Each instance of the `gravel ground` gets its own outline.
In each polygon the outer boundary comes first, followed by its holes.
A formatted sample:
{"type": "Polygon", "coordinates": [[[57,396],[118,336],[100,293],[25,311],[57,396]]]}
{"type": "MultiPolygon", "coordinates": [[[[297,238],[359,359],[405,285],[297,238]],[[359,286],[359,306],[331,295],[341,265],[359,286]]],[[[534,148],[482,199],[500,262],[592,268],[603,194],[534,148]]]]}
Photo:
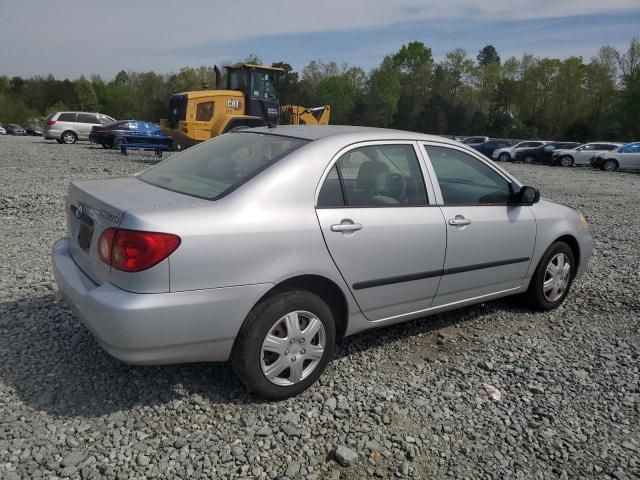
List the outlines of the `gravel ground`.
{"type": "Polygon", "coordinates": [[[403,477],[424,478],[638,478],[640,474],[640,290],[640,175],[522,165],[507,165],[524,182],[541,188],[544,196],[580,209],[590,220],[597,248],[586,275],[576,283],[566,303],[554,312],[533,314],[512,300],[484,304],[344,340],[320,382],[299,397],[276,403],[266,403],[246,393],[226,365],[200,364],[160,367],[130,367],[106,355],[62,302],[54,282],[49,255],[52,244],[65,233],[63,201],[69,180],[129,174],[143,169],[154,157],[143,153],[125,157],[84,144],[65,146],[32,138],[0,137],[0,478],[266,478],[346,479],[403,477]]]}

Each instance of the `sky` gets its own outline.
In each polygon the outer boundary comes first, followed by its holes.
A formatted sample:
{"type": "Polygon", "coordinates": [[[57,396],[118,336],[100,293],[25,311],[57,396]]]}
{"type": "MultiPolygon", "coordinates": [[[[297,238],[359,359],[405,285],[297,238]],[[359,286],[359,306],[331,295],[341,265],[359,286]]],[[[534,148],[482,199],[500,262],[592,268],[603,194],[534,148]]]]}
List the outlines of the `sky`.
{"type": "Polygon", "coordinates": [[[463,47],[473,59],[484,45],[493,44],[503,59],[528,53],[538,56],[566,57],[580,54],[587,62],[603,44],[625,50],[633,37],[640,37],[640,2],[636,0],[398,0],[240,0],[219,2],[214,0],[139,0],[127,2],[98,2],[90,0],[63,0],[44,2],[32,0],[0,0],[0,75],[27,77],[52,73],[59,78],[76,78],[81,75],[98,74],[109,80],[120,70],[171,72],[181,68],[240,61],[254,53],[266,64],[283,60],[299,70],[312,60],[331,61],[359,66],[367,70],[377,67],[385,55],[396,52],[402,45],[412,41],[421,41],[431,48],[437,61],[454,48],[463,47]]]}

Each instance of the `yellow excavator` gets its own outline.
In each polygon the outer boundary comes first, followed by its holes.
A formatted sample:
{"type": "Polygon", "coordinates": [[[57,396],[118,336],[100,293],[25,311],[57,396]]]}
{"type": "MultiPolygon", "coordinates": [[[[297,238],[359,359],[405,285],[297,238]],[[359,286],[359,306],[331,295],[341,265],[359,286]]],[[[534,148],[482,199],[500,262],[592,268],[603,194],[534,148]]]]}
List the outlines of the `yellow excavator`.
{"type": "Polygon", "coordinates": [[[178,149],[185,148],[235,129],[259,126],[284,124],[301,125],[325,125],[329,123],[330,105],[312,108],[295,105],[280,106],[277,91],[279,78],[284,73],[283,69],[250,64],[242,64],[235,66],[227,66],[227,82],[226,89],[221,89],[221,71],[217,66],[213,67],[216,75],[215,89],[206,89],[173,94],[170,99],[168,119],[160,119],[160,125],[165,134],[174,139],[174,146],[178,149]]]}

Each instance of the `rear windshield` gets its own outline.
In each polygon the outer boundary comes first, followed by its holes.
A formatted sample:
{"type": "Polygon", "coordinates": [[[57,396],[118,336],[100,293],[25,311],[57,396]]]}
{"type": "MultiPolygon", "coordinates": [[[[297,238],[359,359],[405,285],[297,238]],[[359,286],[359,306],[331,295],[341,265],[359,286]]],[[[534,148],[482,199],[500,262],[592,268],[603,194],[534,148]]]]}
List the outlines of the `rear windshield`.
{"type": "Polygon", "coordinates": [[[214,200],[229,193],[282,158],[306,144],[308,140],[269,134],[245,133],[229,133],[191,148],[162,162],[138,175],[139,179],[152,185],[192,196],[214,200]]]}

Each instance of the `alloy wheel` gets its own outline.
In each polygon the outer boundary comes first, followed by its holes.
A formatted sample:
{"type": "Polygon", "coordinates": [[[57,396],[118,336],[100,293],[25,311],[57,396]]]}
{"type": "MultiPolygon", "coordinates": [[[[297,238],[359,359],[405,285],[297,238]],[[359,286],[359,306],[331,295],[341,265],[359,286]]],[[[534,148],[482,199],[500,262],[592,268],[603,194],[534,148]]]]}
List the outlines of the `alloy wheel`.
{"type": "Polygon", "coordinates": [[[567,156],[563,156],[560,162],[563,167],[569,167],[571,166],[573,162],[571,158],[567,156]]]}
{"type": "Polygon", "coordinates": [[[71,132],[66,132],[62,137],[62,141],[66,144],[71,144],[75,143],[76,139],[74,134],[71,132]]]}
{"type": "Polygon", "coordinates": [[[558,253],[552,257],[547,266],[544,277],[543,290],[545,299],[550,302],[554,302],[561,298],[568,286],[570,281],[571,265],[569,258],[565,253],[558,253]]]}
{"type": "Polygon", "coordinates": [[[272,383],[281,386],[289,386],[297,384],[309,376],[319,364],[323,356],[326,345],[326,331],[321,321],[315,314],[305,311],[293,311],[278,319],[268,332],[262,344],[260,358],[263,375],[272,383]]]}

